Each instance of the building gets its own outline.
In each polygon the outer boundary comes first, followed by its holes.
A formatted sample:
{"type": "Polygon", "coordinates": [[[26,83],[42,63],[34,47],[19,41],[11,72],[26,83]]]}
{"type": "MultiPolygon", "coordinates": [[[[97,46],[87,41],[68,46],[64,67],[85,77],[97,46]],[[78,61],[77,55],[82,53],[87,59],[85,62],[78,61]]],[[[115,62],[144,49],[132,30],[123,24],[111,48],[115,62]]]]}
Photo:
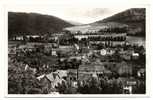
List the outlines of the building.
{"type": "Polygon", "coordinates": [[[120,84],[122,88],[122,93],[125,94],[133,94],[135,89],[139,83],[139,81],[133,77],[127,78],[121,77],[117,79],[117,83],[121,83],[120,84]]]}
{"type": "Polygon", "coordinates": [[[137,72],[137,76],[141,78],[144,78],[145,76],[145,69],[143,68],[139,69],[137,72]]]}
{"type": "Polygon", "coordinates": [[[62,84],[62,82],[67,82],[63,79],[63,75],[64,76],[66,75],[62,73],[66,71],[62,71],[58,70],[58,71],[47,74],[44,74],[37,77],[37,81],[38,79],[39,81],[42,85],[43,86],[43,90],[47,90],[49,93],[51,89],[56,89],[54,88],[58,87],[59,84],[62,84]]]}
{"type": "Polygon", "coordinates": [[[102,74],[105,75],[111,74],[111,70],[110,72],[109,70],[105,68],[103,64],[93,63],[89,64],[83,64],[79,66],[78,73],[78,80],[83,81],[84,79],[84,81],[89,79],[93,77],[98,78],[100,78],[97,76],[102,76],[102,74]]]}
{"type": "Polygon", "coordinates": [[[128,76],[126,75],[131,76],[133,72],[132,67],[132,65],[127,63],[128,62],[123,61],[120,63],[116,64],[116,70],[119,75],[124,75],[128,76]]]}
{"type": "Polygon", "coordinates": [[[132,55],[132,59],[136,59],[135,60],[139,58],[139,53],[133,53],[132,55]]]}

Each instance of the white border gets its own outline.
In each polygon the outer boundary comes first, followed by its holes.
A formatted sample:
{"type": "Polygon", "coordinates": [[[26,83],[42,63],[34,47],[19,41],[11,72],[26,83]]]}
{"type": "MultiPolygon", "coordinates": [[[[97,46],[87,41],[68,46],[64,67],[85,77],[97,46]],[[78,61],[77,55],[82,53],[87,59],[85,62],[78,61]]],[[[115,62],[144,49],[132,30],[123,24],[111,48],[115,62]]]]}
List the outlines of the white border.
{"type": "MultiPolygon", "coordinates": [[[[101,4],[99,0],[98,3],[95,2],[98,0],[90,0],[90,3],[86,5],[86,0],[85,1],[80,3],[80,1],[78,2],[75,1],[75,6],[74,6],[74,2],[64,3],[63,2],[61,3],[57,2],[60,0],[56,0],[56,2],[51,2],[46,4],[41,2],[39,2],[36,4],[31,3],[19,2],[16,4],[6,4],[6,2],[2,5],[3,7],[2,14],[4,17],[4,22],[2,26],[4,27],[4,33],[1,38],[3,41],[1,42],[4,49],[2,50],[2,54],[3,58],[1,59],[2,61],[2,73],[4,73],[5,77],[1,79],[4,80],[3,87],[2,89],[6,92],[4,92],[4,97],[7,98],[13,98],[17,97],[20,98],[24,97],[39,98],[60,98],[71,98],[69,97],[76,98],[84,97],[93,98],[123,98],[121,97],[127,98],[131,97],[133,98],[142,97],[144,98],[149,97],[151,96],[150,92],[151,90],[150,85],[151,87],[151,62],[151,56],[150,58],[149,53],[151,50],[147,48],[152,46],[151,45],[150,43],[149,45],[151,38],[149,31],[150,33],[150,5],[145,2],[146,3],[140,3],[139,1],[139,4],[131,3],[130,5],[127,1],[122,4],[113,5],[113,3],[109,4],[107,1],[111,1],[109,0],[105,0],[107,3],[105,4],[102,2],[101,4]],[[7,18],[8,18],[7,13],[9,9],[7,9],[11,6],[22,6],[20,5],[27,6],[40,6],[44,5],[48,6],[51,5],[49,6],[69,7],[88,7],[103,8],[116,7],[120,7],[127,6],[133,8],[133,7],[138,8],[146,8],[146,49],[146,73],[146,92],[147,92],[146,94],[138,95],[134,94],[130,95],[120,94],[122,95],[109,95],[105,94],[99,95],[77,95],[61,95],[63,94],[57,95],[48,95],[44,94],[36,95],[13,95],[7,94],[7,84],[8,66],[8,49],[8,41],[7,39],[8,35],[6,34],[8,34],[7,30],[8,32],[7,18]],[[95,3],[97,3],[96,4],[92,4],[95,3]]],[[[62,0],[60,1],[64,1],[66,0],[62,0]]],[[[29,0],[27,1],[29,2],[29,0]]],[[[71,0],[73,1],[75,0],[71,0]]],[[[118,0],[120,1],[122,0],[118,0]]],[[[132,0],[128,0],[130,1],[132,0]]],[[[140,0],[142,1],[144,0],[140,0]]],[[[3,92],[2,93],[3,95],[3,92]]]]}

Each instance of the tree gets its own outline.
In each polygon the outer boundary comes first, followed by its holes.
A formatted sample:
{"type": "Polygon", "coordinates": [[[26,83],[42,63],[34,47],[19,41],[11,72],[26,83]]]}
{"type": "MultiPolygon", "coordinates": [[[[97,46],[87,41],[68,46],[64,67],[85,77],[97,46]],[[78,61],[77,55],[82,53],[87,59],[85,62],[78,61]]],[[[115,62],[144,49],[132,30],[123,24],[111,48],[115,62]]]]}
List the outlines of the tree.
{"type": "Polygon", "coordinates": [[[35,76],[34,76],[33,72],[29,70],[27,71],[24,70],[24,66],[22,64],[16,63],[18,64],[12,64],[10,68],[9,66],[8,73],[8,94],[23,94],[32,93],[28,91],[31,91],[31,89],[36,89],[40,91],[40,87],[38,81],[37,81],[35,76]]]}

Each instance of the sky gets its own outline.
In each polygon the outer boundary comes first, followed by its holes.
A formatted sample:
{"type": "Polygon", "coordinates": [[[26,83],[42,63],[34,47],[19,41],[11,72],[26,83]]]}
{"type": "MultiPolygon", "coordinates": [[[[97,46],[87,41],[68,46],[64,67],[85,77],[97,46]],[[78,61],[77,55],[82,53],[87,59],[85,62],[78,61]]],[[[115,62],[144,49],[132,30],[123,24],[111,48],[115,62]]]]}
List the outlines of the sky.
{"type": "Polygon", "coordinates": [[[78,22],[84,24],[92,23],[93,22],[104,19],[104,18],[108,17],[125,10],[130,8],[122,8],[124,7],[120,8],[101,8],[85,7],[58,7],[42,6],[23,6],[21,7],[17,6],[15,7],[9,8],[8,11],[15,12],[25,12],[30,13],[30,12],[34,13],[38,13],[42,14],[55,16],[62,19],[69,21],[78,22]]]}

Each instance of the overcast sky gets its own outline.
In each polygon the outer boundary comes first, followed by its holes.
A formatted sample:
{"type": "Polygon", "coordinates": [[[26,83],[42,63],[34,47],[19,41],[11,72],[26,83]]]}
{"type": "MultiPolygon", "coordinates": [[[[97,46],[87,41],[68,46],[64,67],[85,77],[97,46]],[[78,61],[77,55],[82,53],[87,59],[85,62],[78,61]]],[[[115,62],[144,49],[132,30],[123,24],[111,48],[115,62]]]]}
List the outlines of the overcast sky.
{"type": "Polygon", "coordinates": [[[65,20],[77,22],[84,24],[86,24],[94,22],[102,19],[112,15],[118,13],[127,9],[130,9],[128,8],[85,8],[87,7],[82,8],[78,7],[78,8],[59,7],[55,7],[41,6],[43,7],[39,6],[35,6],[31,7],[32,6],[28,7],[13,7],[8,10],[8,11],[17,12],[28,12],[28,13],[30,12],[43,14],[52,15],[60,18],[65,20]]]}

